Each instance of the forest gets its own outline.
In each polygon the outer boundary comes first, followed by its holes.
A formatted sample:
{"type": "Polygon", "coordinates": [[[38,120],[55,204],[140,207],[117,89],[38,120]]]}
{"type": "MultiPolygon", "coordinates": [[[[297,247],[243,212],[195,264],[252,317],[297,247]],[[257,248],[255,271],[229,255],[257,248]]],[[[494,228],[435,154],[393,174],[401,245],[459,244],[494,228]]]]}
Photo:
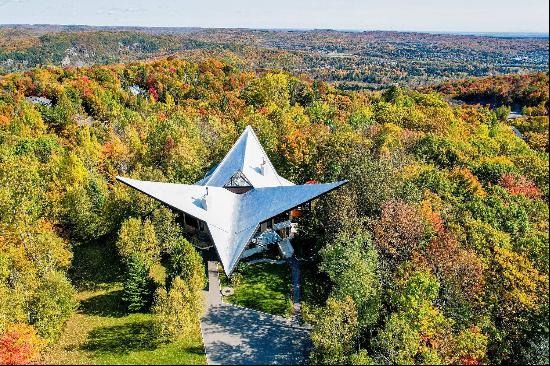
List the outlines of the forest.
{"type": "Polygon", "coordinates": [[[347,185],[303,209],[295,245],[300,256],[308,259],[308,274],[304,276],[303,319],[313,325],[310,362],[316,364],[425,364],[548,363],[549,187],[548,124],[548,73],[463,80],[419,90],[396,86],[377,91],[346,91],[324,81],[278,69],[249,70],[224,59],[207,59],[197,62],[170,57],[152,61],[78,67],[41,66],[0,76],[0,363],[59,362],[58,345],[73,337],[78,319],[88,313],[98,327],[80,350],[94,359],[71,359],[67,362],[139,363],[138,354],[117,358],[107,348],[116,348],[112,334],[121,336],[127,351],[139,336],[160,363],[184,362],[202,364],[198,326],[202,308],[201,291],[205,284],[203,263],[191,240],[178,227],[176,213],[115,181],[116,174],[139,179],[193,184],[221,159],[245,127],[252,125],[278,172],[293,182],[350,180],[347,185]],[[508,114],[497,108],[524,108],[523,118],[507,120],[508,114]],[[102,277],[109,271],[116,272],[113,284],[102,277]],[[477,104],[451,103],[448,98],[462,99],[477,104]],[[107,310],[112,327],[104,325],[107,310]],[[524,133],[519,138],[511,127],[524,133]]]}
{"type": "Polygon", "coordinates": [[[370,89],[383,89],[392,84],[411,87],[435,84],[443,80],[516,73],[544,72],[548,70],[548,37],[497,37],[406,32],[369,31],[361,32],[325,30],[264,30],[242,29],[115,27],[36,25],[0,26],[0,73],[24,70],[40,65],[71,66],[81,67],[89,65],[136,61],[175,55],[197,62],[213,57],[247,70],[281,69],[296,75],[306,75],[313,79],[327,81],[347,90],[370,89]]]}

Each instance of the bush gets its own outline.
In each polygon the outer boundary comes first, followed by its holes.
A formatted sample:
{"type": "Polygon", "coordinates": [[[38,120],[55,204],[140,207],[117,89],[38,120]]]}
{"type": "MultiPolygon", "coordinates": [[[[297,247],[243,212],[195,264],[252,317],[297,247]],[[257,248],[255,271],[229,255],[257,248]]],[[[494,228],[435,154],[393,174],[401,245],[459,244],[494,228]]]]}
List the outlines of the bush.
{"type": "Polygon", "coordinates": [[[189,286],[179,277],[175,277],[171,284],[171,288],[169,292],[162,288],[158,289],[155,295],[153,310],[155,317],[155,325],[160,336],[167,339],[172,340],[183,337],[189,337],[196,333],[199,329],[199,323],[203,305],[202,295],[201,291],[194,290],[189,286]]]}
{"type": "Polygon", "coordinates": [[[29,311],[29,315],[30,323],[35,326],[41,336],[51,342],[55,341],[59,336],[64,324],[77,308],[78,303],[75,299],[75,290],[62,272],[48,272],[43,276],[30,302],[29,311]]]}
{"type": "Polygon", "coordinates": [[[17,324],[8,324],[0,338],[0,365],[16,365],[27,364],[33,361],[38,356],[41,349],[46,343],[37,334],[36,329],[32,326],[25,324],[19,323],[17,324]]]}

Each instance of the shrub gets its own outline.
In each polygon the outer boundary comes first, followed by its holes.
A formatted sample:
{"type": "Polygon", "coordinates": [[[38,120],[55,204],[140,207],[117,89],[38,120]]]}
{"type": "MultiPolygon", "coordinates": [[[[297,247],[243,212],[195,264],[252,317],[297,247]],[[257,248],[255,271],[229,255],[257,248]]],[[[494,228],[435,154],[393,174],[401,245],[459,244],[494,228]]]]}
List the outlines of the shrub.
{"type": "Polygon", "coordinates": [[[38,336],[35,327],[26,324],[19,323],[15,324],[8,324],[0,338],[0,365],[14,365],[27,364],[33,361],[38,356],[41,349],[45,344],[44,340],[38,336]]]}
{"type": "Polygon", "coordinates": [[[203,303],[201,291],[192,290],[180,277],[175,277],[171,284],[171,288],[169,292],[162,288],[156,290],[153,311],[155,318],[155,324],[158,332],[161,337],[173,340],[178,338],[191,336],[197,332],[199,328],[199,322],[202,311],[203,303]]]}
{"type": "Polygon", "coordinates": [[[71,284],[63,273],[55,271],[46,273],[42,278],[30,302],[29,313],[30,323],[35,326],[41,336],[51,342],[56,340],[60,334],[64,324],[77,308],[78,303],[75,299],[75,291],[71,284]]]}

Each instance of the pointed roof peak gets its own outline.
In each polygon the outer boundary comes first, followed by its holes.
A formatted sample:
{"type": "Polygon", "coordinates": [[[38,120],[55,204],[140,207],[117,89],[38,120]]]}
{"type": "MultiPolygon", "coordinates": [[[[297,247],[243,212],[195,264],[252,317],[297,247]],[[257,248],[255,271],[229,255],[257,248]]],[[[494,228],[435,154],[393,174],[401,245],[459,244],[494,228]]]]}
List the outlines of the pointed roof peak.
{"type": "Polygon", "coordinates": [[[279,176],[270,160],[253,128],[249,124],[243,131],[237,140],[217,167],[208,175],[196,184],[223,187],[238,170],[249,180],[251,185],[255,188],[267,187],[285,185],[292,185],[292,183],[279,176]]]}

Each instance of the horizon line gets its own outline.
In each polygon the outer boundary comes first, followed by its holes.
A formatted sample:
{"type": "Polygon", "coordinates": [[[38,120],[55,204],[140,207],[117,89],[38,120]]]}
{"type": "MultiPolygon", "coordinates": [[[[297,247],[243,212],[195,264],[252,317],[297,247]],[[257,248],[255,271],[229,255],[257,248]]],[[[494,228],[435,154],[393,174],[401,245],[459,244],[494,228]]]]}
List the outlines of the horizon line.
{"type": "Polygon", "coordinates": [[[397,29],[340,28],[320,27],[306,27],[302,28],[288,27],[245,27],[197,26],[177,26],[139,25],[111,25],[56,23],[0,23],[0,27],[11,26],[51,26],[74,27],[118,28],[135,28],[180,29],[208,29],[231,30],[256,30],[279,31],[331,31],[352,33],[365,32],[384,32],[407,33],[440,34],[482,36],[490,36],[498,35],[511,37],[516,36],[543,38],[541,37],[549,37],[550,33],[547,31],[515,31],[511,30],[507,31],[475,31],[453,30],[431,30],[397,29]]]}

